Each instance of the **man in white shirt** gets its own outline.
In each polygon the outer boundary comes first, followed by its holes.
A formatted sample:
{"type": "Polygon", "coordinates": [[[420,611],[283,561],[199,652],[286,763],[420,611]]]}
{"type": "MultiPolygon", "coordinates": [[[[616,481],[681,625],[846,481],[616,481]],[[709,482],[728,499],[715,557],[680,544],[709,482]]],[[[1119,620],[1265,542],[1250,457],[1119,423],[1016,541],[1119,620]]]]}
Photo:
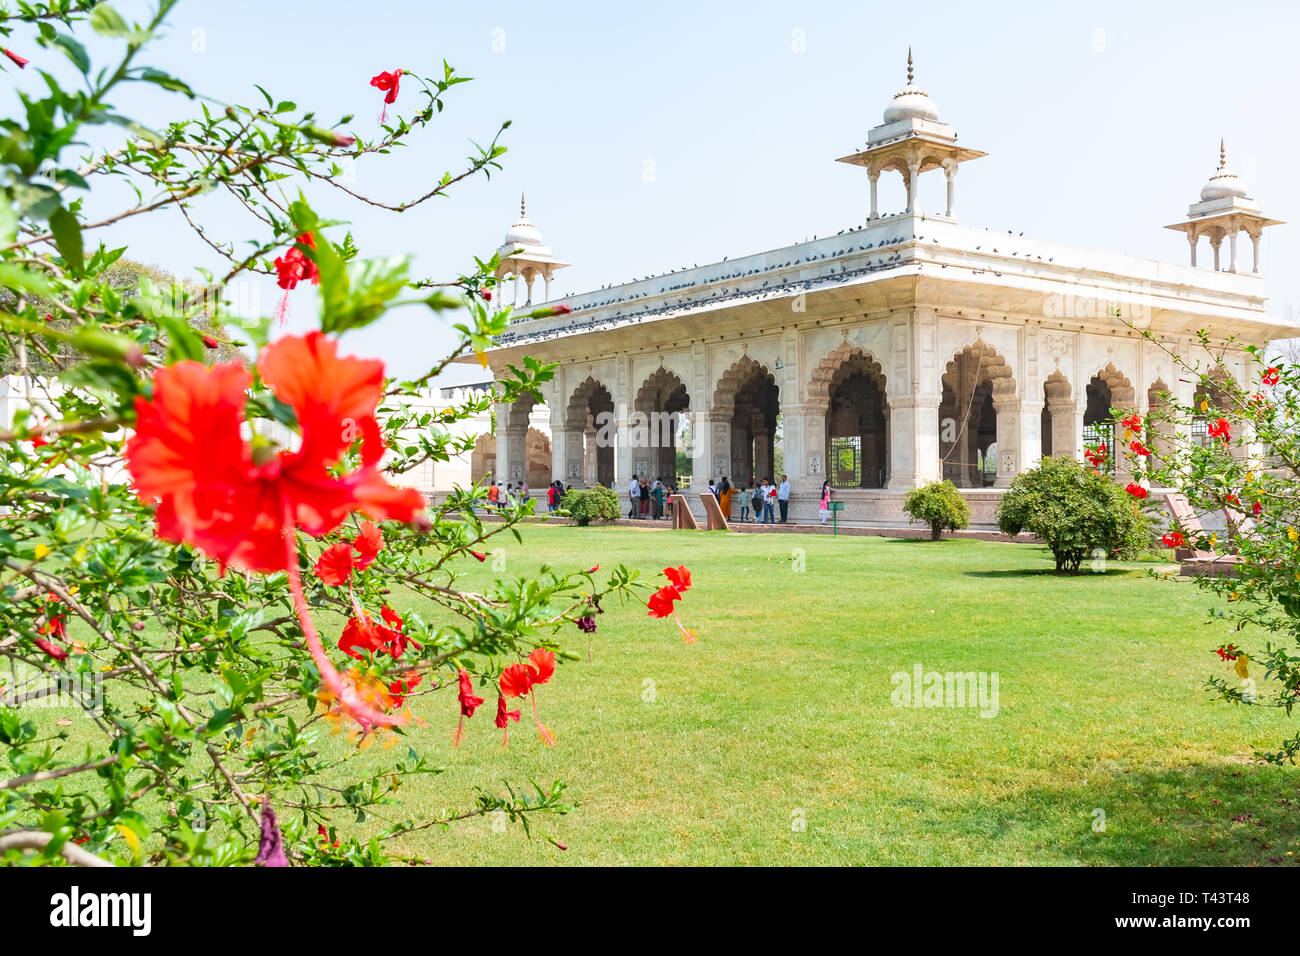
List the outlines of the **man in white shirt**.
{"type": "Polygon", "coordinates": [[[789,502],[791,491],[791,486],[787,475],[783,474],[778,488],[777,497],[780,514],[780,523],[787,523],[789,502]]]}
{"type": "Polygon", "coordinates": [[[772,498],[772,487],[765,477],[760,486],[760,491],[762,502],[761,509],[760,523],[773,523],[772,498]]]}
{"type": "Polygon", "coordinates": [[[634,519],[639,517],[640,511],[640,484],[636,476],[633,476],[629,483],[628,490],[630,506],[628,515],[629,519],[634,519]]]}

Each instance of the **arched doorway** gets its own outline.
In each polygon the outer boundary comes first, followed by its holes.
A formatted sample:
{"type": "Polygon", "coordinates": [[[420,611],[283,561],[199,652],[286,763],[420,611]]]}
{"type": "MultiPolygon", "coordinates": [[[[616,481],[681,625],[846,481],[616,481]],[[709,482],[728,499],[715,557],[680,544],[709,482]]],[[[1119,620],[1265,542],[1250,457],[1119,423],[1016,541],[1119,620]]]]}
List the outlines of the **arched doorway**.
{"type": "Polygon", "coordinates": [[[1117,458],[1121,452],[1117,449],[1116,420],[1112,410],[1132,408],[1135,397],[1135,391],[1130,382],[1111,362],[1093,376],[1086,388],[1086,406],[1083,425],[1083,438],[1085,446],[1096,447],[1104,443],[1108,451],[1107,464],[1109,470],[1114,471],[1117,458]]]}
{"type": "Polygon", "coordinates": [[[1040,423],[1041,445],[1041,454],[1043,458],[1055,456],[1074,456],[1077,451],[1077,437],[1074,432],[1077,413],[1072,395],[1072,390],[1068,378],[1057,368],[1044,381],[1044,405],[1040,423]]]}
{"type": "Polygon", "coordinates": [[[478,435],[471,453],[471,481],[477,483],[489,477],[495,477],[496,463],[496,442],[495,437],[491,432],[478,435]]]}
{"type": "Polygon", "coordinates": [[[881,364],[862,348],[846,343],[825,357],[814,371],[809,391],[809,404],[821,408],[825,417],[825,449],[826,473],[833,486],[843,488],[884,488],[889,478],[889,445],[890,413],[886,390],[886,381],[881,364]]]}
{"type": "Polygon", "coordinates": [[[580,482],[588,486],[599,484],[612,488],[615,478],[615,452],[616,430],[615,407],[611,392],[600,382],[590,376],[573,391],[565,413],[565,432],[571,445],[570,462],[581,466],[570,468],[569,484],[580,482]]]}
{"type": "Polygon", "coordinates": [[[736,484],[752,484],[765,478],[777,479],[775,458],[779,411],[779,389],[771,372],[766,367],[744,355],[720,379],[714,394],[712,420],[728,426],[730,457],[715,454],[715,477],[727,476],[736,484]]]}
{"type": "Polygon", "coordinates": [[[678,436],[682,423],[682,413],[689,411],[689,395],[685,385],[676,374],[661,366],[644,381],[634,401],[633,417],[629,422],[628,441],[632,456],[633,474],[662,479],[676,487],[677,483],[677,464],[678,436]]]}
{"type": "Polygon", "coordinates": [[[1016,387],[1010,366],[995,350],[979,340],[956,353],[941,376],[942,391],[939,412],[939,452],[944,477],[960,488],[979,488],[993,485],[998,475],[998,404],[1005,399],[1014,399],[1016,387]]]}

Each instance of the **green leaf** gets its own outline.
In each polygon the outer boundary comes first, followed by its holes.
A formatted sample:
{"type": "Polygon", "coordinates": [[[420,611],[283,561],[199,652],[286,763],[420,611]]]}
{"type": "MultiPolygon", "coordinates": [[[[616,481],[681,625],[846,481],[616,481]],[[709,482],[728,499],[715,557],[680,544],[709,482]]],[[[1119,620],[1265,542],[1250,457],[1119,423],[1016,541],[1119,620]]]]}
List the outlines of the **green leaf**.
{"type": "Polygon", "coordinates": [[[140,74],[138,80],[155,84],[165,89],[182,93],[193,100],[196,95],[192,88],[185,82],[163,71],[153,68],[146,68],[140,74]]]}
{"type": "Polygon", "coordinates": [[[117,11],[109,3],[100,3],[94,9],[89,19],[90,25],[98,34],[108,37],[124,37],[131,36],[134,32],[117,11]]]}
{"type": "Polygon", "coordinates": [[[83,45],[71,36],[66,34],[59,34],[54,38],[53,43],[61,48],[83,75],[89,72],[91,65],[89,57],[83,45]]]}
{"type": "Polygon", "coordinates": [[[49,225],[57,246],[71,271],[80,274],[84,268],[84,250],[80,226],[75,214],[61,206],[49,217],[49,225]]]}

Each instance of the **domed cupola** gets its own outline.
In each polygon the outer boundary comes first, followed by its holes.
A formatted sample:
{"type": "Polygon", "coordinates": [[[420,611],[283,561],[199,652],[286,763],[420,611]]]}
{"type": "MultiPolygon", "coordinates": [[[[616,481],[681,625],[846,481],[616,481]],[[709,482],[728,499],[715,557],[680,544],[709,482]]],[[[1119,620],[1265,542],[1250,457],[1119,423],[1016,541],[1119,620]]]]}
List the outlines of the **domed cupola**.
{"type": "Polygon", "coordinates": [[[883,115],[883,124],[889,124],[908,119],[920,119],[938,123],[939,117],[937,107],[928,95],[915,84],[913,76],[913,61],[912,52],[909,47],[908,62],[907,85],[894,96],[893,100],[883,115]]]}
{"type": "Polygon", "coordinates": [[[1226,152],[1223,139],[1221,139],[1219,164],[1215,172],[1202,188],[1200,193],[1201,201],[1235,198],[1248,198],[1245,186],[1226,164],[1226,152]]]}
{"type": "Polygon", "coordinates": [[[554,257],[552,248],[544,244],[540,230],[527,218],[525,201],[522,195],[519,218],[506,233],[503,243],[497,250],[498,262],[495,274],[499,280],[514,275],[515,283],[513,299],[515,305],[519,304],[519,279],[523,278],[526,288],[524,305],[532,304],[533,283],[538,276],[543,279],[545,300],[550,301],[550,282],[555,271],[570,265],[554,257]]]}
{"type": "Polygon", "coordinates": [[[1197,267],[1197,248],[1201,237],[1208,238],[1213,254],[1212,268],[1216,271],[1238,272],[1238,235],[1245,232],[1252,244],[1252,275],[1260,272],[1260,242],[1263,228],[1283,223],[1263,215],[1259,203],[1248,196],[1246,186],[1227,165],[1224,142],[1221,138],[1219,163],[1215,172],[1201,189],[1199,201],[1189,206],[1187,219],[1165,227],[1185,234],[1190,246],[1190,264],[1197,267]],[[1226,238],[1228,247],[1227,266],[1221,260],[1221,248],[1226,238]]]}

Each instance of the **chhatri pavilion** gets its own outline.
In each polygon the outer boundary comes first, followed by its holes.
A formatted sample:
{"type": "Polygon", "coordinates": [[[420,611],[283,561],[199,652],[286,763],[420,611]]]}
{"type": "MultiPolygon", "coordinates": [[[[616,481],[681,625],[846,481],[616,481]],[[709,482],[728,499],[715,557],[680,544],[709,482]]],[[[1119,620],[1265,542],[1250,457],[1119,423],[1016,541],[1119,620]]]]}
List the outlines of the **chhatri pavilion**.
{"type": "MultiPolygon", "coordinates": [[[[492,474],[503,483],[526,475],[530,422],[549,421],[551,475],[572,486],[608,485],[621,492],[633,474],[674,479],[679,448],[689,452],[696,491],[712,477],[750,485],[774,474],[777,447],[792,485],[791,521],[815,520],[820,487],[829,478],[849,522],[883,526],[905,525],[902,503],[906,490],[943,477],[953,480],[971,504],[973,528],[993,526],[1000,490],[1046,455],[1082,455],[1085,443],[1102,439],[1112,407],[1145,411],[1169,394],[1190,402],[1193,385],[1177,374],[1169,352],[1197,361],[1196,331],[1204,329],[1227,348],[1227,365],[1243,382],[1256,373],[1243,346],[1298,335],[1296,328],[1267,314],[1259,267],[1261,231],[1274,224],[1229,168],[1224,154],[1184,220],[1167,227],[1187,234],[1191,259],[1185,266],[963,226],[956,217],[955,188],[960,166],[986,154],[963,145],[913,78],[910,52],[907,79],[860,150],[838,161],[865,171],[870,199],[865,224],[832,236],[567,297],[571,314],[541,319],[516,318],[488,358],[498,370],[526,355],[559,365],[542,408],[525,399],[499,414],[492,474]],[[946,178],[946,205],[940,214],[917,209],[917,183],[926,172],[946,178]],[[908,200],[903,213],[883,214],[877,204],[880,176],[901,176],[908,200]]],[[[522,211],[501,248],[500,277],[531,303],[537,279],[547,300],[553,273],[563,266],[522,211]]]]}

